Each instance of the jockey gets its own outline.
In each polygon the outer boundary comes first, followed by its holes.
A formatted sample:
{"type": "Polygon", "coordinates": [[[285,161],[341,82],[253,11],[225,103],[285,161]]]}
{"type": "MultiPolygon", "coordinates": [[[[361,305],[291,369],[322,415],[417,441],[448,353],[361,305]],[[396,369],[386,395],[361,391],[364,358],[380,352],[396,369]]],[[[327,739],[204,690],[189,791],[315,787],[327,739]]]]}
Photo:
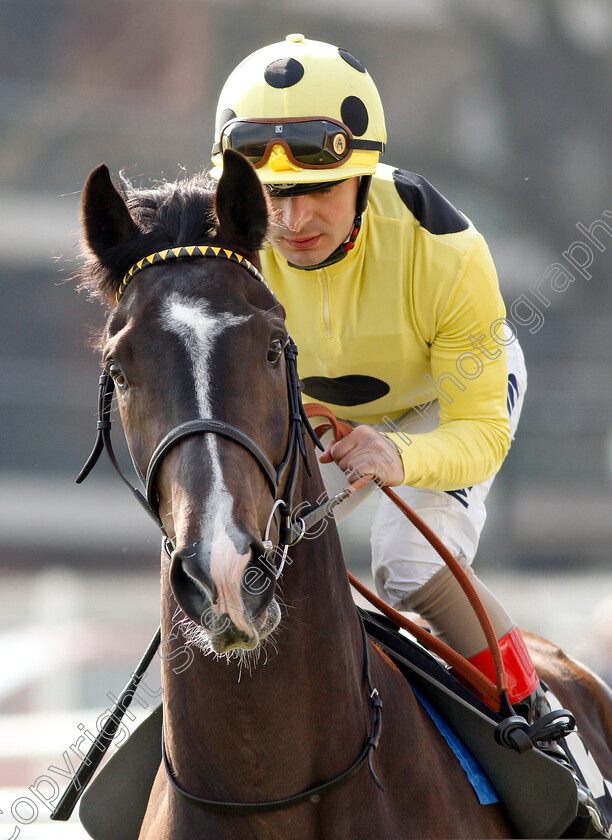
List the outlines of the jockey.
{"type": "MultiPolygon", "coordinates": [[[[229,75],[218,102],[212,175],[220,177],[224,149],[236,149],[250,160],[270,195],[271,222],[262,261],[266,282],[286,309],[288,329],[300,349],[300,374],[307,397],[324,403],[355,429],[339,442],[330,441],[320,458],[323,477],[331,496],[347,482],[364,485],[336,509],[337,520],[347,514],[378,482],[392,487],[435,531],[468,573],[496,631],[510,685],[509,700],[530,723],[549,708],[521,633],[502,604],[474,573],[471,567],[485,520],[485,500],[517,428],[527,383],[524,359],[516,336],[506,320],[495,268],[485,241],[470,221],[421,176],[378,162],[387,142],[384,115],[379,93],[363,65],[347,51],[294,34],[249,56],[229,75]]],[[[371,534],[373,574],[378,593],[395,608],[417,612],[437,635],[495,681],[494,664],[478,621],[457,581],[431,546],[386,497],[381,495],[371,534]]],[[[589,792],[580,786],[582,812],[603,821],[589,792]]]]}

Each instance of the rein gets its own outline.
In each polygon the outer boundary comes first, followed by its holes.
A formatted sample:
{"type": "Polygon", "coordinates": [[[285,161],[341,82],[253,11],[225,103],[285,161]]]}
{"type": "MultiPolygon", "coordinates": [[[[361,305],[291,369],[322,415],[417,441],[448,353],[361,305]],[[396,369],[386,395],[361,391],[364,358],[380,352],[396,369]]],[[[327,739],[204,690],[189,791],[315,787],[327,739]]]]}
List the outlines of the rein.
{"type": "MultiPolygon", "coordinates": [[[[352,573],[347,572],[351,585],[368,601],[398,626],[410,633],[424,646],[438,655],[477,690],[491,701],[501,704],[508,690],[508,681],[497,638],[483,604],[464,570],[453,555],[426,523],[389,487],[380,485],[381,489],[421,533],[445,562],[461,586],[476,614],[492,654],[496,671],[497,687],[471,663],[452,648],[436,638],[429,632],[404,616],[368,589],[352,573]]],[[[308,403],[304,406],[308,417],[326,418],[328,422],[317,425],[315,432],[318,436],[331,429],[335,440],[341,439],[352,431],[352,427],[336,418],[329,408],[320,404],[308,403]]]]}

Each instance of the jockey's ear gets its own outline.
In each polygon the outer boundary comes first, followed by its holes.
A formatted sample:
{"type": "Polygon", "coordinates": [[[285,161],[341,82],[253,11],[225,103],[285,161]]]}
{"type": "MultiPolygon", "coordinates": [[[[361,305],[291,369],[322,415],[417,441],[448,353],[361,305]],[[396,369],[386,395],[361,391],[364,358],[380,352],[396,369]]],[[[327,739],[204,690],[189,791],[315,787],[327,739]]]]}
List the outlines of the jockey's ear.
{"type": "Polygon", "coordinates": [[[254,168],[244,156],[237,152],[227,149],[223,155],[223,172],[219,181],[215,203],[215,207],[222,234],[233,245],[247,251],[256,251],[262,246],[268,224],[268,206],[264,190],[254,168]]]}
{"type": "Polygon", "coordinates": [[[104,164],[100,164],[90,174],[84,187],[81,205],[82,224],[87,244],[95,256],[104,264],[104,257],[113,246],[126,242],[138,233],[139,229],[131,216],[123,198],[113,184],[108,167],[104,164]]]}

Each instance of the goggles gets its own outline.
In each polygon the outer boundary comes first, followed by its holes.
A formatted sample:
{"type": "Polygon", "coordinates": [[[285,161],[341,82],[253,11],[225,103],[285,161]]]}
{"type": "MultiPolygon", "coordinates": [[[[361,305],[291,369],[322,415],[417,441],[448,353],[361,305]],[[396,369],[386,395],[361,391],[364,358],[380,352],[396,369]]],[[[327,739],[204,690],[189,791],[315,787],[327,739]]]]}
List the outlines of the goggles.
{"type": "Polygon", "coordinates": [[[241,153],[257,168],[263,166],[269,158],[273,148],[277,145],[282,146],[289,160],[296,166],[306,169],[332,168],[343,165],[355,149],[384,152],[384,142],[355,139],[346,125],[331,119],[306,117],[280,120],[268,118],[259,119],[237,118],[226,123],[221,130],[220,142],[213,147],[213,155],[230,148],[241,153]]]}

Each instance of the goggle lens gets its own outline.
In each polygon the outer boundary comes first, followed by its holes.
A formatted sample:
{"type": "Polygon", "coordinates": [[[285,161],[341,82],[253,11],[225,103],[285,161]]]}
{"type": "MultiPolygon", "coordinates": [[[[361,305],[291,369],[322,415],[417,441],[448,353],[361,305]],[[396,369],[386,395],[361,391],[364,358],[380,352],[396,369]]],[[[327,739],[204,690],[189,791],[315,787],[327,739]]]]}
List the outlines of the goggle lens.
{"type": "Polygon", "coordinates": [[[237,120],[227,124],[222,130],[221,139],[221,150],[230,148],[243,154],[256,167],[261,166],[266,162],[273,147],[279,143],[285,150],[289,158],[297,165],[308,168],[330,167],[342,163],[351,153],[351,136],[346,128],[329,120],[315,120],[288,122],[251,122],[244,120],[237,120]]]}

